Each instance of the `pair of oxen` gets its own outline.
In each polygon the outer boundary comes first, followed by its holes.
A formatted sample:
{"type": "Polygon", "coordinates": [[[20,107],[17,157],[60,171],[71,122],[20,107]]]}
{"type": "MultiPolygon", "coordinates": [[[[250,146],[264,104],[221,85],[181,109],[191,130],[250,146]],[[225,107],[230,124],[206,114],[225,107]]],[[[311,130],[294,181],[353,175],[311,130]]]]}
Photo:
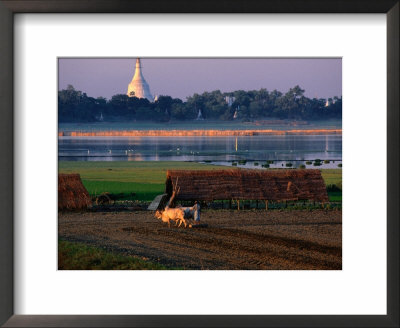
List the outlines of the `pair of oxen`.
{"type": "Polygon", "coordinates": [[[169,202],[167,206],[162,210],[157,210],[155,214],[156,218],[161,220],[164,222],[168,223],[168,227],[170,227],[170,221],[174,221],[179,228],[183,223],[186,228],[187,226],[187,220],[193,219],[195,224],[197,224],[200,222],[200,206],[196,201],[193,207],[184,207],[178,206],[173,208],[169,206],[171,202],[169,202]]]}

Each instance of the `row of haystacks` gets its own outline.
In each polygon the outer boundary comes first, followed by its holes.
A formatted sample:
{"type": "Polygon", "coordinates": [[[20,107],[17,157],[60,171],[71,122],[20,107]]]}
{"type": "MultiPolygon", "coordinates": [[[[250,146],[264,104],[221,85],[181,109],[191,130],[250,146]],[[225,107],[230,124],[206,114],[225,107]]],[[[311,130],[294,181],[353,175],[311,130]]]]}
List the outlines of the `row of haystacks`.
{"type": "Polygon", "coordinates": [[[166,189],[166,194],[171,195],[175,185],[179,188],[179,192],[176,197],[177,200],[194,200],[203,201],[226,200],[259,200],[279,202],[280,201],[286,201],[307,200],[321,202],[328,202],[328,197],[325,184],[320,171],[315,169],[261,170],[239,169],[227,169],[225,170],[171,170],[167,171],[166,189]]]}
{"type": "Polygon", "coordinates": [[[88,192],[82,183],[81,179],[79,174],[58,174],[58,210],[79,210],[86,209],[92,205],[92,201],[90,197],[88,192]]]}

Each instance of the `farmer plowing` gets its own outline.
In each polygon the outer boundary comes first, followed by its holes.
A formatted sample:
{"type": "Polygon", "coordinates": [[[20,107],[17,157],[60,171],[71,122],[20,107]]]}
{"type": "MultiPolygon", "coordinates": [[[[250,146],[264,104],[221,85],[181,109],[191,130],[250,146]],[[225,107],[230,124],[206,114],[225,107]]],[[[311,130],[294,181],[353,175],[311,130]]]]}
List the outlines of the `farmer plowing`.
{"type": "Polygon", "coordinates": [[[180,187],[177,187],[178,183],[178,179],[173,187],[173,192],[171,197],[163,210],[157,210],[155,213],[155,217],[162,220],[162,222],[168,223],[168,227],[170,227],[170,221],[175,221],[175,224],[179,227],[183,224],[186,228],[188,225],[187,220],[193,220],[194,222],[193,224],[189,224],[189,227],[194,227],[200,224],[200,206],[197,202],[191,207],[183,207],[179,205],[177,207],[173,207],[175,197],[179,193],[180,187]]]}

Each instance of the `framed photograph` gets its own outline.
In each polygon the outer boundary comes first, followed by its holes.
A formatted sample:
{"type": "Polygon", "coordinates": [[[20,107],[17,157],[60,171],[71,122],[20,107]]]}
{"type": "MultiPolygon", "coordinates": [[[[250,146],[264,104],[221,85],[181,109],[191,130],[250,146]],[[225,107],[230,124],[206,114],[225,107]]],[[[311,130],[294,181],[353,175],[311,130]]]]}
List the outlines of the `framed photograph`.
{"type": "Polygon", "coordinates": [[[284,2],[252,3],[183,3],[104,1],[80,3],[65,1],[0,1],[1,93],[2,190],[0,297],[0,323],[5,326],[204,326],[315,326],[399,326],[398,250],[399,142],[399,1],[353,1],[342,5],[332,1],[302,3],[290,0],[284,2]]]}

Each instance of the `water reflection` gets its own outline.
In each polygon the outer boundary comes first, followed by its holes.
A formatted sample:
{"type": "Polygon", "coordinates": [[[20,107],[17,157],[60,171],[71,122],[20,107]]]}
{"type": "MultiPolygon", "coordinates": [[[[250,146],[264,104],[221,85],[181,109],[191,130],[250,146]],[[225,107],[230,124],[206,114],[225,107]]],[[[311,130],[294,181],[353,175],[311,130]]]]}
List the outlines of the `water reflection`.
{"type": "Polygon", "coordinates": [[[94,160],[109,161],[117,160],[142,161],[157,161],[161,160],[182,161],[228,161],[244,159],[249,160],[280,160],[284,161],[291,160],[313,160],[317,158],[324,160],[342,160],[342,135],[305,135],[299,136],[287,135],[273,136],[213,137],[91,137],[78,138],[74,137],[59,137],[59,160],[88,161],[94,160]]]}

